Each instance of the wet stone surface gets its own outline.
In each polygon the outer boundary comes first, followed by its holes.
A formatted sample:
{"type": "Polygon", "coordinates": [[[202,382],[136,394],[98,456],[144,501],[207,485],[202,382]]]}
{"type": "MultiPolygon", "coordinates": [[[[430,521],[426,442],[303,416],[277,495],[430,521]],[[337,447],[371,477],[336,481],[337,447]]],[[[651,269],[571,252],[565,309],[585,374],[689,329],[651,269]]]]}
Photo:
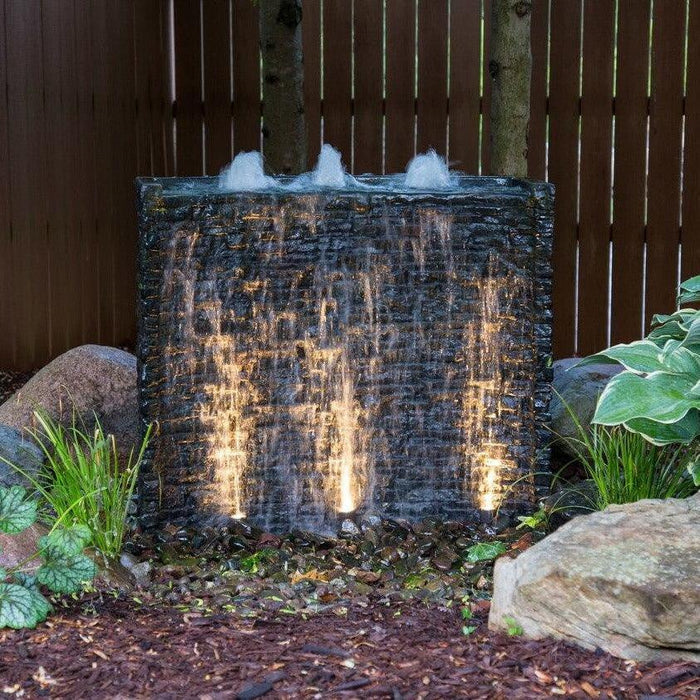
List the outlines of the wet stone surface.
{"type": "Polygon", "coordinates": [[[281,532],[301,527],[319,532],[335,531],[336,512],[363,511],[418,521],[429,516],[468,520],[508,492],[506,507],[514,510],[535,501],[537,487],[521,476],[547,469],[547,417],[551,318],[550,305],[553,196],[549,185],[493,178],[464,178],[462,187],[446,194],[347,191],[222,193],[208,180],[140,180],[139,345],[141,411],[146,421],[159,423],[159,433],[146,455],[140,486],[140,521],[145,528],[200,523],[216,512],[242,515],[266,529],[281,532]]]}
{"type": "Polygon", "coordinates": [[[356,532],[345,526],[338,538],[322,537],[308,532],[296,531],[282,537],[239,523],[227,528],[169,528],[155,536],[149,534],[135,536],[127,547],[136,561],[150,561],[152,565],[148,580],[142,580],[138,596],[141,601],[164,602],[184,610],[207,612],[229,612],[243,617],[265,615],[305,615],[331,610],[342,614],[350,606],[387,605],[414,600],[449,606],[488,599],[494,558],[504,554],[515,555],[533,543],[533,533],[506,527],[467,526],[461,523],[426,520],[416,523],[368,518],[369,522],[354,523],[356,532]]]}

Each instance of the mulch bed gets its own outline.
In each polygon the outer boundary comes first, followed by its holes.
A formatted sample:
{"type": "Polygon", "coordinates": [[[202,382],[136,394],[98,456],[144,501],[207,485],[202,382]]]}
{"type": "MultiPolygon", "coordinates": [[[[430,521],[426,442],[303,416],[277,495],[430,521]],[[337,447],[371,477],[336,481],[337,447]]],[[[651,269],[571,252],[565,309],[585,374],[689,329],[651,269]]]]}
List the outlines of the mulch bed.
{"type": "Polygon", "coordinates": [[[34,372],[13,372],[0,370],[0,404],[4,403],[7,399],[11,397],[13,393],[19,389],[30,379],[34,372]]]}
{"type": "Polygon", "coordinates": [[[412,602],[397,606],[350,607],[343,615],[335,611],[303,617],[242,618],[234,614],[203,615],[160,606],[145,608],[131,601],[95,594],[69,603],[67,608],[35,630],[0,631],[0,676],[2,693],[19,697],[162,698],[352,698],[501,698],[513,700],[561,696],[573,698],[638,698],[642,700],[697,697],[700,692],[700,669],[692,664],[638,665],[600,653],[590,653],[560,642],[534,642],[486,632],[485,610],[476,615],[477,631],[464,637],[458,611],[412,602]]]}

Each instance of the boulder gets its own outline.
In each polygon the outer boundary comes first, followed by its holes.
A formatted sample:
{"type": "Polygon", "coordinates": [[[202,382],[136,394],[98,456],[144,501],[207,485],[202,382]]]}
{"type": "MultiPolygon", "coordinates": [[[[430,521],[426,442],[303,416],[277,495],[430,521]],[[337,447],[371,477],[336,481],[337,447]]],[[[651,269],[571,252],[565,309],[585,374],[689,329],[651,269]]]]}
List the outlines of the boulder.
{"type": "Polygon", "coordinates": [[[38,539],[48,533],[47,527],[36,523],[19,533],[10,535],[0,532],[0,568],[9,570],[21,563],[22,570],[29,572],[36,570],[40,564],[40,560],[36,558],[30,559],[38,552],[38,539]]]}
{"type": "Polygon", "coordinates": [[[576,456],[567,443],[567,438],[580,439],[580,433],[564,403],[570,408],[584,429],[588,430],[595,411],[598,398],[611,378],[623,370],[622,366],[611,364],[597,364],[574,367],[582,358],[567,358],[553,362],[553,392],[550,404],[551,421],[550,425],[555,437],[564,438],[556,441],[555,447],[570,456],[576,456]]]}
{"type": "Polygon", "coordinates": [[[37,474],[44,462],[44,453],[36,443],[29,437],[16,428],[0,424],[0,486],[20,485],[30,487],[29,480],[10,466],[7,462],[18,467],[33,477],[37,474]]]}
{"type": "Polygon", "coordinates": [[[50,416],[66,425],[70,424],[74,407],[89,428],[94,414],[97,415],[105,432],[114,434],[120,455],[124,459],[134,447],[139,444],[141,430],[137,394],[137,373],[135,356],[116,348],[94,345],[85,345],[73,349],[61,355],[37,373],[18,391],[0,407],[0,423],[20,430],[35,426],[33,411],[38,407],[43,408],[50,416]]]}
{"type": "Polygon", "coordinates": [[[514,618],[529,638],[553,637],[573,642],[587,649],[600,648],[617,656],[642,661],[685,659],[700,662],[700,587],[697,580],[700,567],[700,493],[687,499],[649,500],[618,506],[574,519],[515,559],[501,558],[495,563],[494,590],[489,622],[490,629],[498,630],[507,628],[506,618],[514,618]]]}

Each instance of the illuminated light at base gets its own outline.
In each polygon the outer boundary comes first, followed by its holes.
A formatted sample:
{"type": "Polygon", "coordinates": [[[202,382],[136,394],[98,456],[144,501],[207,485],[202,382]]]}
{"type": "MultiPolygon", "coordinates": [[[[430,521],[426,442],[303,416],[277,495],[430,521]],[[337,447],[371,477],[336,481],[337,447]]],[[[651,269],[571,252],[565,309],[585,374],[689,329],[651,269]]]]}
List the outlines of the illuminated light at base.
{"type": "Polygon", "coordinates": [[[506,419],[513,425],[521,419],[517,411],[504,403],[504,397],[512,395],[512,383],[505,369],[513,350],[503,343],[508,325],[517,322],[512,311],[513,301],[522,290],[522,282],[511,276],[496,276],[495,271],[495,260],[491,257],[487,276],[477,282],[479,314],[465,329],[464,360],[468,368],[462,403],[463,456],[465,467],[465,490],[472,492],[477,509],[494,513],[500,506],[506,491],[506,479],[517,472],[518,466],[507,445],[496,437],[500,433],[499,426],[506,419]]]}

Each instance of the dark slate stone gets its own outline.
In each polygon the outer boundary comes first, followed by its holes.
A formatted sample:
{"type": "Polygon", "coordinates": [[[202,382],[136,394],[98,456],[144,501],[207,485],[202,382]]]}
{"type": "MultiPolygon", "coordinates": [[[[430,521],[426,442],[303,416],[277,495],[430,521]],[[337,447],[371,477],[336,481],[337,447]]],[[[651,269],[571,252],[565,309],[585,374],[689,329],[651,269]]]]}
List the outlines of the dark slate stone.
{"type": "Polygon", "coordinates": [[[510,467],[503,472],[506,512],[516,512],[536,498],[541,478],[521,478],[547,470],[551,327],[551,255],[553,188],[547,184],[496,178],[461,178],[461,189],[440,194],[366,190],[353,191],[225,193],[217,190],[215,179],[139,179],[139,391],[143,420],[158,423],[158,433],[147,452],[140,478],[140,519],[145,528],[200,521],[225,512],[211,450],[212,423],[205,411],[215,405],[216,387],[237,385],[221,402],[233,407],[246,457],[246,477],[242,489],[242,510],[257,525],[280,531],[299,527],[321,531],[338,526],[337,501],[327,475],[342,446],[339,403],[350,404],[353,459],[364,484],[356,504],[359,511],[412,519],[435,515],[448,519],[476,518],[480,502],[472,491],[474,454],[464,454],[471,436],[469,415],[481,409],[496,417],[491,441],[501,445],[510,467]],[[484,298],[478,283],[488,276],[502,281],[496,294],[502,311],[497,334],[501,355],[498,396],[489,393],[465,409],[465,387],[478,378],[480,361],[494,371],[479,323],[484,298]],[[238,372],[217,371],[213,359],[217,353],[238,372]],[[349,375],[349,391],[343,392],[344,377],[349,375]]]}

